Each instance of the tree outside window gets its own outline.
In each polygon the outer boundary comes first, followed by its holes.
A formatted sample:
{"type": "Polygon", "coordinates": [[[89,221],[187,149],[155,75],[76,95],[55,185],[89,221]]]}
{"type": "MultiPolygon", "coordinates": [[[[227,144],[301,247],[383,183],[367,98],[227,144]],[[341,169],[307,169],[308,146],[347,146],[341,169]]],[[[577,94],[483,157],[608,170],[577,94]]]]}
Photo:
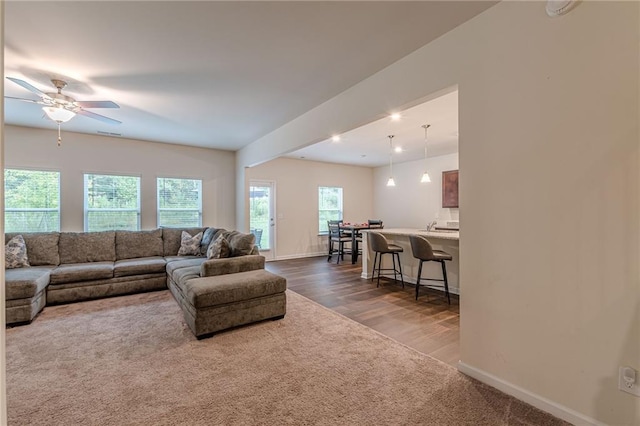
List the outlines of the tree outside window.
{"type": "Polygon", "coordinates": [[[158,206],[157,217],[158,227],[162,226],[171,227],[200,227],[202,224],[202,181],[194,179],[164,178],[157,178],[157,194],[158,206]]]}
{"type": "Polygon", "coordinates": [[[60,230],[60,172],[51,171],[6,169],[5,174],[5,232],[51,232],[60,230]]]}
{"type": "Polygon", "coordinates": [[[135,176],[98,175],[93,174],[85,174],[85,232],[121,229],[119,230],[140,230],[140,178],[135,176]]]}

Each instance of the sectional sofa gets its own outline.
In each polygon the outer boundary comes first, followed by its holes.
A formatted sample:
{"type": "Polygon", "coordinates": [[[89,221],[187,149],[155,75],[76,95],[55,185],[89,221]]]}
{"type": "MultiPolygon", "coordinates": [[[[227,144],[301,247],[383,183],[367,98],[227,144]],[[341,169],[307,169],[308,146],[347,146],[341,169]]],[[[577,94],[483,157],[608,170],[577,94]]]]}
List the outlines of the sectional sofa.
{"type": "MultiPolygon", "coordinates": [[[[148,231],[134,231],[21,233],[26,245],[29,266],[5,270],[6,294],[6,325],[29,324],[46,305],[58,304],[169,288],[181,307],[187,322],[196,336],[200,337],[219,330],[259,320],[284,317],[286,279],[264,271],[264,257],[260,255],[252,235],[212,228],[162,228],[148,231]],[[180,255],[182,230],[192,235],[202,232],[203,236],[196,254],[180,255]],[[229,257],[209,259],[205,256],[209,245],[221,236],[227,246],[229,257]]],[[[5,234],[5,244],[18,234],[5,234]]]]}

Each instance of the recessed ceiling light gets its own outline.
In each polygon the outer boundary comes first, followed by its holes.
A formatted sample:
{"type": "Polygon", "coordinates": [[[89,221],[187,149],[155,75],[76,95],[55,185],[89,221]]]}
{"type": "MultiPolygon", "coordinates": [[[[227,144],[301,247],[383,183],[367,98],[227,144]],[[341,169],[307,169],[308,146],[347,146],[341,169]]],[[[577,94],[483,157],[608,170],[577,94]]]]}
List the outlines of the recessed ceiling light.
{"type": "Polygon", "coordinates": [[[396,149],[394,149],[396,153],[401,153],[403,151],[402,148],[403,147],[398,146],[396,147],[394,148],[396,149]]]}
{"type": "Polygon", "coordinates": [[[401,114],[399,113],[392,113],[394,114],[390,114],[392,115],[390,116],[392,120],[396,121],[400,119],[401,118],[401,114]]]}
{"type": "Polygon", "coordinates": [[[333,136],[332,137],[332,141],[335,142],[339,142],[341,139],[340,135],[335,135],[333,136]]]}

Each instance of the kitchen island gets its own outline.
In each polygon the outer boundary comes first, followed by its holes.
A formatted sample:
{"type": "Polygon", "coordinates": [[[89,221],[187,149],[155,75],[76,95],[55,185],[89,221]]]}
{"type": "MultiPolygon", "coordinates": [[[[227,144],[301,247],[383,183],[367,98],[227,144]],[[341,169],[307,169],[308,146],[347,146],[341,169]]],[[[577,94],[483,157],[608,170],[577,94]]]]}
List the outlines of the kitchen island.
{"type": "MultiPolygon", "coordinates": [[[[411,235],[419,235],[424,237],[430,242],[434,249],[442,250],[452,255],[453,259],[446,262],[447,273],[450,292],[459,295],[459,231],[428,231],[424,229],[400,228],[384,228],[382,229],[374,229],[362,230],[362,278],[371,278],[372,274],[373,262],[375,255],[369,248],[368,238],[367,234],[371,232],[377,232],[385,236],[389,242],[402,247],[404,251],[399,255],[405,282],[416,284],[419,261],[413,257],[409,237],[411,235]]],[[[424,262],[422,272],[422,279],[421,284],[427,284],[441,285],[441,282],[432,282],[424,281],[425,278],[442,279],[442,272],[440,264],[436,262],[424,262]]],[[[383,260],[383,268],[391,268],[392,262],[390,255],[384,255],[383,260]]],[[[381,276],[389,276],[393,279],[393,275],[384,274],[381,276]]]]}

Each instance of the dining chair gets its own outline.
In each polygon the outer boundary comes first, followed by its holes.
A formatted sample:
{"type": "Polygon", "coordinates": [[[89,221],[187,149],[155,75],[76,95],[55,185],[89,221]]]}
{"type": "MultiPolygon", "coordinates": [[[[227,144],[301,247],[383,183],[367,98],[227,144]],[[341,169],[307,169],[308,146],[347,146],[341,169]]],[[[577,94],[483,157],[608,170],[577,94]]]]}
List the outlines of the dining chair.
{"type": "Polygon", "coordinates": [[[343,261],[345,252],[350,253],[350,251],[345,250],[345,243],[350,243],[352,239],[350,236],[343,235],[340,230],[340,225],[337,223],[331,223],[334,221],[328,221],[329,237],[329,244],[328,263],[331,259],[333,254],[337,251],[337,264],[339,264],[341,257],[343,261]],[[337,249],[335,248],[335,244],[337,244],[337,249]]]}
{"type": "Polygon", "coordinates": [[[411,244],[413,257],[419,260],[419,265],[416,284],[416,300],[418,299],[421,277],[423,262],[433,261],[441,263],[443,279],[425,278],[428,281],[441,281],[445,284],[443,286],[431,285],[422,285],[429,288],[444,288],[448,303],[451,304],[447,277],[445,261],[452,261],[452,255],[440,250],[434,250],[427,239],[418,235],[410,235],[409,239],[411,244]]]}
{"type": "Polygon", "coordinates": [[[369,219],[368,222],[369,228],[383,228],[383,221],[381,220],[376,219],[376,220],[369,219]]]}
{"type": "Polygon", "coordinates": [[[255,244],[259,247],[257,248],[261,248],[261,241],[263,230],[264,229],[257,229],[255,228],[250,230],[250,233],[254,235],[255,237],[255,244]]]}
{"type": "Polygon", "coordinates": [[[397,282],[396,273],[399,273],[402,284],[402,288],[404,288],[404,283],[399,253],[403,252],[403,248],[397,245],[388,243],[387,239],[382,234],[375,232],[368,232],[371,250],[375,252],[375,256],[374,260],[371,280],[374,280],[376,269],[378,273],[377,280],[377,288],[379,285],[381,271],[389,271],[393,270],[394,274],[394,281],[397,282]],[[381,268],[382,258],[384,254],[392,254],[393,268],[381,268]],[[398,265],[396,269],[396,258],[397,256],[398,265]]]}

